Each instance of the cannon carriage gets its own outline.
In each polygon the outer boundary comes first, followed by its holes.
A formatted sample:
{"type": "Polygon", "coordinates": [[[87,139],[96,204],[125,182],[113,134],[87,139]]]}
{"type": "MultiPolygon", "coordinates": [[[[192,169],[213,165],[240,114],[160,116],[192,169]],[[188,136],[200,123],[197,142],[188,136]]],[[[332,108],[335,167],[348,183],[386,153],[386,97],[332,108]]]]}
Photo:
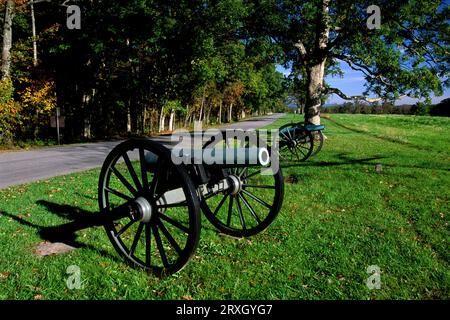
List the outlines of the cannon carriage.
{"type": "Polygon", "coordinates": [[[305,124],[304,122],[299,122],[297,123],[289,123],[284,125],[279,128],[279,152],[281,160],[291,162],[302,162],[319,153],[323,147],[324,141],[324,136],[322,132],[326,126],[322,125],[305,124]]]}
{"type": "Polygon", "coordinates": [[[221,233],[236,237],[248,237],[263,231],[274,221],[282,206],[284,186],[281,168],[268,168],[270,154],[265,142],[258,139],[252,141],[240,141],[235,137],[230,141],[225,138],[220,141],[209,140],[203,146],[201,151],[202,159],[191,159],[199,152],[177,155],[197,161],[174,161],[174,152],[160,143],[146,139],[131,139],[120,144],[113,149],[104,161],[99,180],[98,197],[101,217],[108,236],[116,251],[127,261],[133,265],[146,269],[161,275],[177,272],[185,266],[194,254],[200,238],[201,228],[201,210],[206,217],[221,233]],[[210,161],[215,152],[222,152],[224,161],[210,161]]]}

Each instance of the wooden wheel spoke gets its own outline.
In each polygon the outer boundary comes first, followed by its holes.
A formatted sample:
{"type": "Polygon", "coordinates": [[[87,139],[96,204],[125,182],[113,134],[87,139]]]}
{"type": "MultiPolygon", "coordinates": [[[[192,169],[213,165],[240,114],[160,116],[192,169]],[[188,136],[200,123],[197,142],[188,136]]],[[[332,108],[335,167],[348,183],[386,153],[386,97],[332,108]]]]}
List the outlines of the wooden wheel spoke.
{"type": "Polygon", "coordinates": [[[300,148],[296,148],[296,152],[299,151],[304,157],[306,155],[304,151],[300,148]]]}
{"type": "Polygon", "coordinates": [[[187,234],[189,234],[189,228],[186,227],[181,224],[180,222],[176,221],[162,213],[159,213],[159,218],[171,224],[181,230],[187,234]]]}
{"type": "Polygon", "coordinates": [[[235,199],[238,211],[240,222],[243,229],[244,230],[246,230],[246,224],[244,216],[242,210],[240,202],[238,197],[233,198],[235,199]]]}
{"type": "Polygon", "coordinates": [[[137,189],[140,190],[142,189],[142,186],[139,180],[135,170],[129,158],[127,153],[124,153],[122,157],[123,157],[125,163],[137,189]]]}
{"type": "Polygon", "coordinates": [[[125,200],[129,201],[133,200],[132,198],[114,189],[108,188],[110,187],[105,187],[105,190],[110,193],[115,195],[125,200]]]}
{"type": "Polygon", "coordinates": [[[261,221],[259,217],[251,206],[246,199],[243,194],[239,194],[240,199],[241,198],[245,205],[247,207],[251,214],[255,219],[260,225],[261,221]]]}
{"type": "Polygon", "coordinates": [[[161,220],[158,220],[158,225],[160,228],[162,232],[171,245],[180,256],[182,252],[182,250],[176,241],[172,236],[164,225],[161,220]]]}
{"type": "Polygon", "coordinates": [[[145,156],[143,147],[139,149],[140,167],[142,179],[143,189],[146,190],[147,190],[149,186],[148,181],[147,173],[145,156]]]}
{"type": "Polygon", "coordinates": [[[259,173],[261,172],[257,170],[257,171],[254,172],[244,177],[243,179],[247,179],[252,177],[258,174],[259,173]]]}
{"type": "Polygon", "coordinates": [[[287,140],[289,140],[289,137],[283,132],[280,134],[287,140]]]}
{"type": "Polygon", "coordinates": [[[146,244],[146,264],[149,268],[151,264],[151,226],[148,224],[145,225],[146,244]]]}
{"type": "Polygon", "coordinates": [[[158,186],[160,178],[161,180],[163,172],[165,172],[166,168],[161,168],[161,163],[160,159],[158,159],[156,167],[160,168],[161,169],[154,173],[152,182],[151,183],[149,190],[149,192],[151,196],[155,196],[155,192],[158,186]]]}
{"type": "Polygon", "coordinates": [[[137,195],[137,191],[136,190],[126,179],[113,165],[111,168],[112,171],[126,188],[128,189],[133,196],[135,196],[137,195]]]}
{"type": "Polygon", "coordinates": [[[227,195],[224,195],[218,206],[216,208],[214,212],[213,213],[214,216],[216,216],[220,209],[223,205],[229,195],[230,194],[225,194],[227,195]]]}
{"type": "Polygon", "coordinates": [[[130,229],[128,228],[136,222],[137,221],[130,220],[132,221],[130,221],[115,234],[115,237],[119,237],[121,235],[128,229],[130,229]]]}
{"type": "Polygon", "coordinates": [[[153,231],[157,246],[159,252],[161,257],[161,259],[165,268],[167,268],[169,267],[169,263],[165,252],[161,238],[157,227],[155,226],[156,225],[152,226],[153,231]]]}
{"type": "Polygon", "coordinates": [[[244,167],[241,171],[238,176],[241,178],[244,173],[248,171],[248,167],[244,167]]]}
{"type": "Polygon", "coordinates": [[[310,147],[305,146],[302,144],[297,145],[301,148],[305,149],[309,151],[310,147]]]}
{"type": "Polygon", "coordinates": [[[227,225],[228,226],[230,226],[231,222],[232,211],[233,203],[233,197],[230,196],[230,199],[228,208],[227,225]]]}
{"type": "Polygon", "coordinates": [[[241,191],[243,192],[247,195],[254,200],[267,208],[271,209],[272,208],[271,205],[270,205],[263,200],[256,196],[244,189],[241,191]]]}
{"type": "Polygon", "coordinates": [[[142,223],[140,223],[132,244],[131,248],[130,249],[130,256],[133,256],[140,238],[141,235],[144,227],[144,224],[142,223]]]}
{"type": "Polygon", "coordinates": [[[247,184],[242,184],[243,187],[255,188],[270,189],[275,189],[275,186],[263,185],[247,184]]]}
{"type": "Polygon", "coordinates": [[[186,201],[182,201],[184,202],[180,202],[171,204],[167,204],[157,205],[156,208],[161,209],[171,208],[180,207],[186,207],[187,205],[186,201]]]}
{"type": "Polygon", "coordinates": [[[217,195],[219,193],[209,193],[211,194],[206,194],[208,195],[202,197],[204,198],[202,199],[207,200],[217,195]]]}

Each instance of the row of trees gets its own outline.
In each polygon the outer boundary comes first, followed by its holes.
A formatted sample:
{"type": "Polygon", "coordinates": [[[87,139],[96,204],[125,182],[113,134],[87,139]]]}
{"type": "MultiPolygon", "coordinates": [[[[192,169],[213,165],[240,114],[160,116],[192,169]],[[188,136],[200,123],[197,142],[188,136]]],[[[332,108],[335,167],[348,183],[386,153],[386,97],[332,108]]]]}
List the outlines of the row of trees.
{"type": "Polygon", "coordinates": [[[304,106],[306,122],[319,123],[321,105],[331,93],[346,99],[358,99],[372,102],[376,100],[395,100],[402,96],[427,97],[432,93],[439,96],[449,84],[450,43],[449,8],[444,1],[432,0],[371,1],[359,0],[188,0],[171,1],[159,0],[102,1],[80,0],[0,0],[0,8],[4,13],[1,32],[3,38],[0,93],[0,135],[4,137],[38,135],[43,133],[41,125],[55,106],[59,106],[66,117],[66,138],[113,135],[120,132],[143,133],[171,128],[177,120],[186,125],[194,121],[217,122],[229,121],[249,113],[261,113],[283,108],[287,92],[304,106]],[[367,85],[363,96],[349,97],[338,88],[331,88],[324,80],[327,75],[342,76],[342,62],[364,74],[367,85]],[[66,27],[66,6],[74,3],[81,8],[81,29],[72,30],[66,27]],[[287,80],[275,69],[278,64],[293,70],[287,80]],[[368,8],[379,8],[372,12],[368,8]]]}
{"type": "Polygon", "coordinates": [[[174,128],[175,124],[188,125],[195,121],[210,123],[228,122],[251,113],[262,113],[283,109],[287,86],[283,75],[275,70],[282,56],[277,46],[265,35],[249,37],[243,25],[250,12],[241,0],[213,1],[178,1],[172,4],[162,0],[150,1],[74,1],[82,10],[80,31],[66,28],[65,3],[40,2],[22,1],[3,1],[5,15],[3,33],[5,39],[14,35],[11,47],[4,45],[4,50],[9,51],[9,61],[3,59],[2,96],[2,123],[3,137],[21,136],[26,137],[45,133],[50,114],[57,105],[65,116],[65,138],[98,137],[127,132],[138,134],[174,128]],[[32,29],[37,29],[34,38],[32,29]],[[14,32],[8,29],[8,23],[14,32]]]}

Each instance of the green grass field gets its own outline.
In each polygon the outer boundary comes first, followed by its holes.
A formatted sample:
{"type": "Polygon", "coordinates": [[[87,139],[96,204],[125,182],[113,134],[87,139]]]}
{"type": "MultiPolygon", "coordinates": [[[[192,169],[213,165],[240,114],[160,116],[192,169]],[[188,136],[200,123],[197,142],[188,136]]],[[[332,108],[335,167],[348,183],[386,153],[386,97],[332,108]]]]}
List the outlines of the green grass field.
{"type": "MultiPolygon", "coordinates": [[[[284,177],[293,174],[298,177],[298,183],[286,184],[283,208],[276,221],[263,233],[251,238],[238,240],[220,235],[204,218],[200,244],[194,258],[181,273],[162,279],[127,266],[115,252],[102,228],[89,228],[76,233],[80,249],[56,256],[38,257],[34,254],[35,247],[43,241],[38,234],[42,228],[65,224],[75,217],[96,213],[97,208],[97,183],[99,170],[92,170],[8,189],[0,190],[0,299],[446,299],[450,299],[449,236],[450,142],[449,138],[450,118],[399,116],[333,115],[324,120],[327,139],[321,153],[304,163],[283,168],[284,177]],[[67,266],[78,265],[81,270],[82,289],[69,291],[66,284],[67,266]],[[380,268],[381,288],[370,290],[366,284],[369,274],[366,269],[374,264],[380,268]],[[376,172],[375,164],[382,164],[382,172],[376,172]]],[[[274,128],[299,117],[289,116],[269,126],[274,128]]]]}

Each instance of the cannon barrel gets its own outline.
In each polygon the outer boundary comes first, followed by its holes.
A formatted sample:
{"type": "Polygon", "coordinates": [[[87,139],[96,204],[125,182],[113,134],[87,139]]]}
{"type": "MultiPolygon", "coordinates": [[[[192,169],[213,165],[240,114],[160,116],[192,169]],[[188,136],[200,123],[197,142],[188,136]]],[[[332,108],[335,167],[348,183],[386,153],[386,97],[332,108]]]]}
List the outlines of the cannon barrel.
{"type": "MultiPolygon", "coordinates": [[[[216,165],[225,167],[234,166],[232,167],[241,166],[268,166],[270,162],[270,154],[267,148],[263,147],[251,147],[247,148],[239,147],[234,148],[230,147],[225,148],[185,149],[187,148],[175,149],[172,150],[172,159],[175,157],[181,157],[180,162],[189,164],[196,163],[194,164],[216,165]]],[[[153,153],[148,153],[144,156],[148,165],[156,165],[157,158],[153,153]]]]}

